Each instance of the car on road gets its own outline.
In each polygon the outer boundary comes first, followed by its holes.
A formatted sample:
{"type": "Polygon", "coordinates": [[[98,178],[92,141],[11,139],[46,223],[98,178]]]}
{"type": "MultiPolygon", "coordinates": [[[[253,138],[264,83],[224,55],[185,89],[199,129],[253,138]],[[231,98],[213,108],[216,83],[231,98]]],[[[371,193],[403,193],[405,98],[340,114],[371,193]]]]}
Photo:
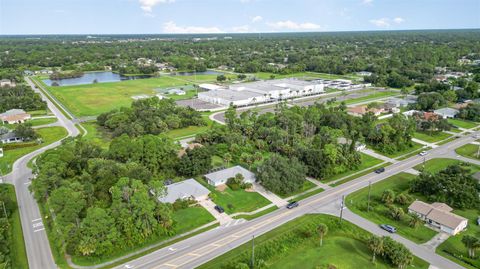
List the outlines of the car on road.
{"type": "Polygon", "coordinates": [[[286,207],[288,209],[292,209],[299,206],[299,203],[297,201],[293,201],[289,203],[286,207]]]}
{"type": "Polygon", "coordinates": [[[378,174],[383,173],[385,170],[385,168],[383,167],[376,169],[374,172],[378,174]]]}
{"type": "Polygon", "coordinates": [[[385,224],[381,224],[380,227],[384,230],[390,233],[396,233],[397,229],[396,231],[396,228],[390,225],[385,224]]]}
{"type": "Polygon", "coordinates": [[[423,151],[419,153],[420,156],[424,156],[427,155],[427,152],[425,151],[423,151]]]}
{"type": "Polygon", "coordinates": [[[214,209],[218,212],[220,213],[224,213],[225,212],[223,208],[224,207],[218,206],[220,205],[215,205],[214,209]]]}

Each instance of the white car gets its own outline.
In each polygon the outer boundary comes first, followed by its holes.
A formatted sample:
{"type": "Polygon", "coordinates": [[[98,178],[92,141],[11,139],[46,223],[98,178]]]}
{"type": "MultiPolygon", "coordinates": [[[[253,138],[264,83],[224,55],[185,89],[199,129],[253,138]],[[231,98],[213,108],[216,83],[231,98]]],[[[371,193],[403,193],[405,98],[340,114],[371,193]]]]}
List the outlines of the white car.
{"type": "Polygon", "coordinates": [[[420,156],[424,156],[427,155],[427,152],[425,151],[423,151],[419,153],[420,156]]]}

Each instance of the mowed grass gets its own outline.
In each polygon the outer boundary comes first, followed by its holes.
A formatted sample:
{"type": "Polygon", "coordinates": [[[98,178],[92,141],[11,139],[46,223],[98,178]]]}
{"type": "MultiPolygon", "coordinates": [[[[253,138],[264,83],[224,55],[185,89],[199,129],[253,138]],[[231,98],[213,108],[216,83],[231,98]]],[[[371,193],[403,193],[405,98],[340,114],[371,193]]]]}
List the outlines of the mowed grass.
{"type": "Polygon", "coordinates": [[[230,214],[240,212],[251,212],[257,209],[261,208],[270,204],[270,201],[265,198],[256,192],[248,192],[242,189],[236,190],[235,191],[228,187],[223,191],[213,190],[214,194],[213,201],[218,205],[222,206],[227,214],[230,214]]]}
{"type": "MultiPolygon", "coordinates": [[[[189,78],[164,76],[156,78],[132,80],[117,82],[102,83],[83,85],[56,87],[46,87],[50,92],[76,116],[95,116],[113,109],[123,107],[129,107],[133,101],[132,96],[144,94],[153,96],[157,93],[153,89],[186,85],[190,85],[189,78]]],[[[182,97],[187,98],[191,96],[191,92],[189,95],[181,96],[175,96],[175,100],[182,97]]]]}
{"type": "MultiPolygon", "coordinates": [[[[214,221],[215,219],[207,210],[199,206],[195,206],[173,212],[174,229],[176,233],[175,236],[188,232],[214,221]]],[[[130,248],[117,251],[113,255],[101,257],[86,257],[72,256],[72,260],[76,265],[89,266],[105,262],[123,256],[151,245],[160,243],[172,237],[173,236],[162,235],[160,236],[151,236],[147,242],[130,248]]]]}
{"type": "Polygon", "coordinates": [[[90,141],[102,147],[103,148],[107,148],[111,142],[111,138],[107,131],[105,130],[95,122],[85,122],[81,124],[87,131],[87,134],[82,138],[89,141],[90,141]]]}
{"type": "Polygon", "coordinates": [[[413,137],[420,140],[431,143],[433,143],[444,140],[448,138],[453,135],[443,132],[433,132],[431,133],[429,132],[418,131],[414,133],[413,137]]]}
{"type": "Polygon", "coordinates": [[[477,219],[480,215],[480,210],[470,209],[466,210],[454,210],[453,213],[460,215],[468,219],[469,221],[467,228],[467,230],[461,233],[456,236],[452,236],[439,246],[436,250],[437,253],[467,268],[480,268],[480,257],[477,256],[473,259],[468,257],[468,251],[464,244],[461,241],[462,237],[466,235],[476,236],[474,237],[480,238],[480,226],[475,223],[477,223],[477,219]]]}
{"type": "Polygon", "coordinates": [[[478,155],[476,154],[480,152],[479,149],[480,146],[478,145],[471,144],[467,144],[463,146],[456,149],[456,153],[465,157],[476,159],[480,159],[478,155]]]}
{"type": "MultiPolygon", "coordinates": [[[[381,200],[381,196],[385,189],[392,189],[397,195],[401,193],[408,193],[410,181],[415,178],[415,176],[407,173],[400,173],[372,185],[371,190],[370,211],[367,211],[368,199],[368,187],[357,191],[347,196],[345,200],[348,208],[349,208],[355,213],[377,224],[389,224],[395,226],[398,234],[417,243],[424,243],[431,239],[436,233],[436,232],[424,226],[421,226],[416,229],[409,226],[405,216],[403,220],[399,221],[394,220],[388,216],[390,210],[381,200]]],[[[402,207],[404,212],[408,212],[407,208],[408,204],[402,207]]]]}
{"type": "Polygon", "coordinates": [[[18,159],[23,156],[40,148],[50,144],[63,138],[67,136],[67,131],[62,127],[46,127],[35,130],[42,139],[43,139],[43,143],[41,144],[29,147],[13,149],[4,151],[4,156],[0,160],[0,168],[3,174],[7,174],[11,172],[13,163],[18,159]]]}
{"type": "MultiPolygon", "coordinates": [[[[344,222],[340,226],[336,216],[320,215],[306,215],[295,219],[267,233],[255,238],[255,245],[257,249],[265,243],[280,239],[283,235],[288,233],[295,229],[311,223],[323,223],[328,226],[328,232],[323,241],[323,246],[319,245],[315,230],[312,237],[303,239],[302,243],[293,247],[285,247],[285,251],[275,255],[269,259],[265,260],[266,268],[285,269],[296,268],[308,269],[327,268],[339,268],[346,269],[369,268],[385,269],[394,267],[387,263],[379,256],[375,265],[371,261],[372,255],[367,245],[367,241],[371,234],[355,225],[349,222],[344,222]]],[[[240,246],[200,266],[199,269],[228,268],[234,268],[238,262],[246,262],[251,253],[251,241],[240,246]]],[[[406,268],[428,268],[428,263],[415,257],[413,265],[406,268]]],[[[278,245],[284,243],[279,240],[278,245]]],[[[262,253],[256,253],[256,257],[262,253]]]]}
{"type": "Polygon", "coordinates": [[[429,172],[432,173],[436,173],[442,170],[451,165],[456,165],[463,164],[463,167],[465,167],[469,168],[472,174],[476,172],[480,171],[480,167],[472,164],[464,163],[461,161],[453,159],[443,158],[434,158],[436,159],[432,159],[425,162],[425,169],[423,163],[418,165],[413,168],[421,172],[424,169],[429,172]]]}
{"type": "Polygon", "coordinates": [[[330,177],[325,179],[322,179],[322,182],[327,183],[346,177],[363,170],[370,168],[370,167],[378,165],[384,161],[381,160],[366,154],[362,153],[360,153],[361,159],[361,164],[355,169],[350,170],[330,177]]]}
{"type": "Polygon", "coordinates": [[[304,193],[305,192],[310,190],[315,187],[316,187],[316,185],[308,180],[305,180],[303,186],[298,190],[294,192],[286,194],[286,195],[277,194],[279,197],[284,198],[290,197],[293,196],[304,193]]]}
{"type": "Polygon", "coordinates": [[[457,127],[463,128],[466,129],[470,129],[475,127],[479,124],[471,121],[470,121],[458,119],[448,119],[448,122],[453,125],[457,127]]]}
{"type": "Polygon", "coordinates": [[[27,121],[33,126],[39,126],[43,125],[50,124],[57,122],[57,118],[41,118],[39,119],[34,119],[27,121]]]}
{"type": "MultiPolygon", "coordinates": [[[[10,237],[11,241],[1,243],[8,244],[10,250],[11,264],[7,264],[11,267],[9,268],[29,269],[25,246],[22,227],[19,212],[17,207],[12,213],[8,221],[10,225],[9,229],[10,237]]],[[[17,204],[17,201],[14,186],[7,184],[0,184],[0,193],[6,193],[9,198],[17,204]]],[[[7,265],[0,264],[0,266],[5,266],[7,265]]],[[[1,212],[2,216],[3,216],[3,211],[1,212]]]]}

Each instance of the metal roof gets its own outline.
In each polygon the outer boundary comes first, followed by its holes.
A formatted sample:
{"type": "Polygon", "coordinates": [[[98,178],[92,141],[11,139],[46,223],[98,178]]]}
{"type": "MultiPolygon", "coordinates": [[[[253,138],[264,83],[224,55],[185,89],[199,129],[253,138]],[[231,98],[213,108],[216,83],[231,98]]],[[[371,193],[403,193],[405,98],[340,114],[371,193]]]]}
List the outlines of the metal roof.
{"type": "Polygon", "coordinates": [[[236,174],[241,174],[244,178],[244,182],[255,182],[255,174],[248,170],[240,166],[236,166],[224,169],[211,173],[205,175],[205,176],[208,180],[216,183],[221,182],[222,182],[226,179],[230,178],[235,177],[236,174]]]}
{"type": "Polygon", "coordinates": [[[179,199],[186,199],[192,197],[195,199],[208,195],[210,191],[195,180],[193,179],[188,179],[183,181],[171,184],[166,186],[167,190],[167,194],[163,197],[158,198],[159,201],[165,203],[172,203],[179,199]]]}

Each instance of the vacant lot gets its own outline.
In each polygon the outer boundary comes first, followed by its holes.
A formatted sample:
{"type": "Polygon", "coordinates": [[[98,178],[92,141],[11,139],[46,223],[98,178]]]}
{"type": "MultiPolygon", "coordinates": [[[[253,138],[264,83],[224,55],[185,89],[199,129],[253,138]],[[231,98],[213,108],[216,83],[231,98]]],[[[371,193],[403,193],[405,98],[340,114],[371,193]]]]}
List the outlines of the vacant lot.
{"type": "Polygon", "coordinates": [[[462,128],[468,129],[476,127],[479,124],[474,122],[464,120],[456,119],[448,119],[448,122],[453,125],[457,127],[462,128]]]}
{"type": "Polygon", "coordinates": [[[268,205],[271,202],[256,192],[248,192],[242,189],[238,190],[233,190],[228,187],[223,191],[219,191],[213,190],[214,195],[213,200],[216,204],[222,206],[227,214],[230,214],[240,212],[250,212],[268,205]]]}
{"type": "Polygon", "coordinates": [[[431,143],[433,143],[444,140],[448,138],[453,135],[443,132],[428,132],[418,131],[414,133],[413,137],[420,140],[431,143]]]}
{"type": "Polygon", "coordinates": [[[346,177],[352,174],[374,166],[378,165],[383,162],[382,160],[378,159],[366,154],[362,153],[360,153],[361,157],[361,163],[358,167],[358,168],[347,171],[322,180],[322,182],[328,183],[341,178],[346,177]]]}
{"type": "Polygon", "coordinates": [[[476,159],[480,159],[480,154],[479,156],[480,151],[479,149],[479,145],[469,144],[467,144],[455,150],[457,154],[470,158],[476,159]]]}
{"type": "MultiPolygon", "coordinates": [[[[462,162],[458,160],[453,159],[441,158],[436,158],[430,160],[425,163],[425,170],[432,173],[436,173],[444,169],[448,166],[452,165],[461,164],[462,162]]],[[[479,167],[475,165],[468,164],[464,164],[469,167],[471,171],[471,173],[474,173],[480,170],[480,167],[479,167]]],[[[423,169],[423,164],[420,164],[416,166],[413,168],[421,172],[423,169]]]]}
{"type": "MultiPolygon", "coordinates": [[[[371,261],[372,255],[367,246],[366,241],[371,235],[367,232],[351,223],[345,222],[340,226],[337,217],[322,215],[306,215],[289,222],[255,239],[256,253],[255,251],[256,263],[261,258],[265,263],[265,268],[285,269],[290,268],[317,269],[315,268],[340,268],[345,269],[368,268],[375,268],[379,269],[390,268],[394,268],[379,257],[375,266],[371,261]],[[283,240],[288,234],[297,229],[307,229],[308,224],[312,230],[309,235],[298,235],[297,244],[290,246],[294,240],[289,241],[283,240]],[[323,246],[319,246],[319,240],[314,227],[320,223],[327,225],[329,230],[323,241],[323,246]],[[266,251],[261,247],[267,244],[280,245],[283,250],[276,252],[271,247],[269,252],[274,253],[265,259],[263,255],[266,251]]],[[[235,267],[240,263],[248,263],[251,256],[251,243],[248,242],[205,264],[199,267],[203,269],[218,268],[244,268],[242,267],[235,267]]],[[[413,265],[406,268],[428,268],[428,264],[415,257],[413,265]]]]}

